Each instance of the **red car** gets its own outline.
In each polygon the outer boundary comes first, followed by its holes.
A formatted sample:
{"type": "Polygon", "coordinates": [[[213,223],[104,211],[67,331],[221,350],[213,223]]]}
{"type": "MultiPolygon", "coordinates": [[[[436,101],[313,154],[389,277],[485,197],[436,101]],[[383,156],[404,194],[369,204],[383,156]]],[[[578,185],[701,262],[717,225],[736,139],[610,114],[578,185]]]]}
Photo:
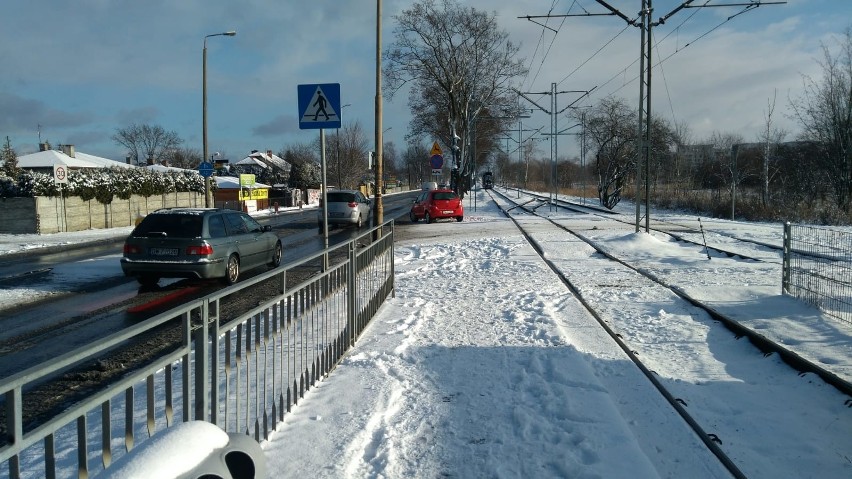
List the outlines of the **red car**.
{"type": "Polygon", "coordinates": [[[422,218],[428,223],[432,223],[434,220],[442,218],[454,218],[459,222],[463,221],[464,213],[462,202],[458,195],[450,189],[438,189],[436,190],[423,191],[414,201],[411,207],[410,214],[410,218],[412,222],[416,222],[422,218]]]}

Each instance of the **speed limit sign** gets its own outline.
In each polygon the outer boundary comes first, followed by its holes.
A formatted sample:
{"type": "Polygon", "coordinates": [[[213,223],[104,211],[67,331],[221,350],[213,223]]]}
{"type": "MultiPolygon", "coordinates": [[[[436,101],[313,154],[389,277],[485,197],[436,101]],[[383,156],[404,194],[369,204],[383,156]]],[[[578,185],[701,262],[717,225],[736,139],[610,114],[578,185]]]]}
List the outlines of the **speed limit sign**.
{"type": "Polygon", "coordinates": [[[67,167],[64,165],[54,165],[53,167],[55,183],[68,183],[67,174],[67,167]]]}

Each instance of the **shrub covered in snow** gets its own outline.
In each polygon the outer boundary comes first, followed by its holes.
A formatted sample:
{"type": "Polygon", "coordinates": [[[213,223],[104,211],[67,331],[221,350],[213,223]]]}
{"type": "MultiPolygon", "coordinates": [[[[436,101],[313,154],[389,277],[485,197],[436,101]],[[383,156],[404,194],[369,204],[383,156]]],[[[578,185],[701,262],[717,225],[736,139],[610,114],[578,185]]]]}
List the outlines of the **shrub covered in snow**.
{"type": "MultiPolygon", "coordinates": [[[[192,192],[205,193],[205,179],[195,170],[158,172],[142,168],[109,168],[107,169],[92,169],[70,170],[68,176],[68,183],[63,185],[61,194],[65,196],[78,196],[85,200],[95,199],[104,204],[112,202],[114,198],[127,199],[134,195],[149,196],[174,192],[192,192]]],[[[18,175],[16,180],[0,173],[0,197],[6,198],[10,197],[59,196],[60,190],[51,174],[26,171],[18,175]]]]}

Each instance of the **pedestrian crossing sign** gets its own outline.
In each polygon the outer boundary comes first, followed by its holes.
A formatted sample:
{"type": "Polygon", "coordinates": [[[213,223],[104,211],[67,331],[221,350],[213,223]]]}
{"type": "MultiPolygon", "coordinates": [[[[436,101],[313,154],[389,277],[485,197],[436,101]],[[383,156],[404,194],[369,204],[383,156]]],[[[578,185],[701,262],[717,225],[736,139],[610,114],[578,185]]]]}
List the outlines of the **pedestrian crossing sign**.
{"type": "Polygon", "coordinates": [[[297,86],[298,98],[299,125],[300,129],[313,129],[340,128],[341,124],[340,108],[340,84],[309,84],[297,86]]]}

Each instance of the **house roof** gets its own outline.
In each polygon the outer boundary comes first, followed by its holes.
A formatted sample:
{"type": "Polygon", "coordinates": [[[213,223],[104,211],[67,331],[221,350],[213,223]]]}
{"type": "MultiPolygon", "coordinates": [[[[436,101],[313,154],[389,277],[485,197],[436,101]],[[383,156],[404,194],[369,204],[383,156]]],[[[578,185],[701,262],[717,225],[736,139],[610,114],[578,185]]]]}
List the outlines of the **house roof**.
{"type": "Polygon", "coordinates": [[[51,168],[55,165],[63,165],[69,168],[106,168],[110,167],[133,168],[135,166],[129,164],[79,152],[75,152],[75,157],[71,157],[62,151],[54,150],[47,150],[21,156],[17,158],[19,168],[51,168]]]}
{"type": "MultiPolygon", "coordinates": [[[[217,176],[219,175],[211,177],[216,181],[217,188],[222,189],[240,189],[240,182],[239,178],[227,176],[217,176]]],[[[270,188],[270,186],[262,183],[256,182],[252,188],[257,189],[270,188]]]]}
{"type": "Polygon", "coordinates": [[[147,165],[143,167],[152,171],[163,172],[170,172],[168,171],[178,172],[193,171],[198,173],[198,170],[194,169],[187,169],[175,167],[166,166],[159,164],[152,165],[147,165]]]}
{"type": "Polygon", "coordinates": [[[290,170],[290,164],[285,160],[270,152],[265,152],[255,151],[245,158],[235,163],[237,165],[257,165],[268,169],[270,165],[275,168],[286,172],[290,170]]]}

